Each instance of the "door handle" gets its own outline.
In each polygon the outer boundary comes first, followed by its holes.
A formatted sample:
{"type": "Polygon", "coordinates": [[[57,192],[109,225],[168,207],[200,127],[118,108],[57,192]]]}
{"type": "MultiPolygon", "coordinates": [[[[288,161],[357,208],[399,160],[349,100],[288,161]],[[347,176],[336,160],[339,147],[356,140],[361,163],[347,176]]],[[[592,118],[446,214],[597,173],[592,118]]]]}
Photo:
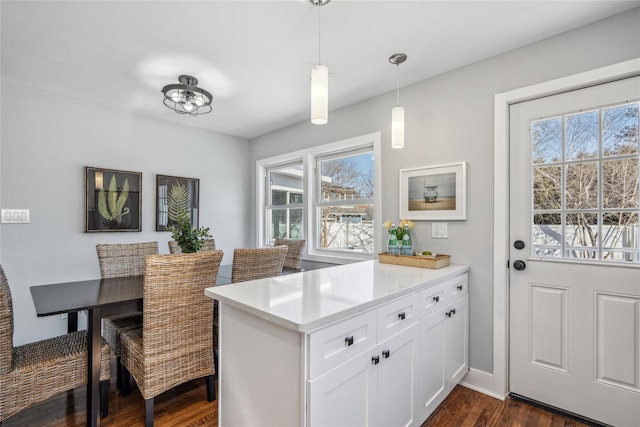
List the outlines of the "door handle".
{"type": "Polygon", "coordinates": [[[514,269],[518,271],[522,271],[526,269],[526,264],[524,261],[520,260],[516,260],[513,264],[514,269]]]}

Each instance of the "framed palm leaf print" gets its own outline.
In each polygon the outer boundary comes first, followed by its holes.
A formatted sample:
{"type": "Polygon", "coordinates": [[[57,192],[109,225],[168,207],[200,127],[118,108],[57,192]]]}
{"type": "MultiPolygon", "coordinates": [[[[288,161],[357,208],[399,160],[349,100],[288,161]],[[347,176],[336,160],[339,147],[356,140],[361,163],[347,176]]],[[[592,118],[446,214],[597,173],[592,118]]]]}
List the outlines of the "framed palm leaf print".
{"type": "Polygon", "coordinates": [[[178,219],[182,215],[188,215],[190,219],[193,228],[197,228],[199,223],[199,179],[173,176],[160,175],[156,175],[156,231],[167,231],[173,226],[178,224],[178,219]]]}

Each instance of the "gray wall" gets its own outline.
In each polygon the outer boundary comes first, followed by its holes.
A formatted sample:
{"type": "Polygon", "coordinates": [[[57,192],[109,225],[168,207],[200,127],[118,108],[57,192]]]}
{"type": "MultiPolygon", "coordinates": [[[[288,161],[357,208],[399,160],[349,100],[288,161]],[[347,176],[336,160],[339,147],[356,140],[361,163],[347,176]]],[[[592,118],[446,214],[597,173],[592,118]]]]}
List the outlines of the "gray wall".
{"type": "MultiPolygon", "coordinates": [[[[161,253],[168,253],[167,241],[171,238],[169,232],[155,232],[155,174],[200,178],[200,225],[210,227],[218,247],[225,252],[223,263],[231,263],[233,248],[246,246],[249,240],[246,224],[250,224],[248,159],[251,145],[246,140],[151,118],[41,90],[3,78],[2,83],[0,188],[2,208],[30,208],[31,224],[1,224],[1,260],[11,287],[14,305],[16,345],[66,332],[66,321],[57,316],[36,318],[29,290],[31,285],[100,277],[95,248],[96,243],[118,243],[158,241],[161,253]],[[84,233],[84,166],[89,166],[142,172],[142,232],[84,233]]],[[[86,316],[80,316],[81,327],[86,321],[86,316]]],[[[197,119],[185,116],[185,121],[197,119]]]]}
{"type": "MultiPolygon", "coordinates": [[[[467,193],[468,209],[466,221],[449,221],[449,240],[431,239],[431,222],[419,220],[412,235],[416,247],[452,255],[453,262],[470,265],[470,367],[489,373],[493,371],[492,361],[493,215],[493,98],[495,94],[639,57],[640,53],[640,8],[626,13],[483,61],[401,88],[401,103],[405,108],[406,144],[403,150],[393,150],[390,146],[391,109],[395,104],[395,93],[389,93],[330,113],[328,125],[318,126],[305,122],[263,136],[252,141],[252,161],[259,160],[288,152],[378,131],[382,131],[382,176],[378,179],[382,186],[382,222],[387,219],[398,221],[398,169],[463,161],[468,161],[468,180],[467,193]]],[[[411,67],[411,57],[420,52],[407,52],[409,59],[402,67],[411,67]]]]}

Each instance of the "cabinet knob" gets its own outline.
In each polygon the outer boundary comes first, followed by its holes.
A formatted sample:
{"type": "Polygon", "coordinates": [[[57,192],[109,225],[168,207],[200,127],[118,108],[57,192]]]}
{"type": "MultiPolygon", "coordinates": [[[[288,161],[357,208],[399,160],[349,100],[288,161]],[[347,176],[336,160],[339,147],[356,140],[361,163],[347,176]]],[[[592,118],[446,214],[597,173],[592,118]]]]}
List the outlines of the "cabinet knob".
{"type": "Polygon", "coordinates": [[[379,356],[373,356],[372,359],[372,364],[377,365],[379,362],[379,356]]]}
{"type": "Polygon", "coordinates": [[[439,302],[440,298],[439,296],[434,296],[433,299],[433,301],[437,303],[439,302]]]}
{"type": "Polygon", "coordinates": [[[352,336],[350,336],[345,338],[345,342],[346,346],[351,346],[354,342],[354,337],[352,336]]]}
{"type": "Polygon", "coordinates": [[[453,316],[454,315],[456,314],[456,310],[454,309],[451,310],[453,316]]]}
{"type": "Polygon", "coordinates": [[[387,350],[382,351],[382,354],[385,359],[390,357],[390,350],[387,349],[387,350]]]}
{"type": "Polygon", "coordinates": [[[458,285],[457,288],[458,291],[462,291],[463,289],[463,285],[458,285]]]}
{"type": "Polygon", "coordinates": [[[400,320],[404,320],[406,317],[406,316],[405,312],[402,312],[398,313],[398,316],[400,320]]]}

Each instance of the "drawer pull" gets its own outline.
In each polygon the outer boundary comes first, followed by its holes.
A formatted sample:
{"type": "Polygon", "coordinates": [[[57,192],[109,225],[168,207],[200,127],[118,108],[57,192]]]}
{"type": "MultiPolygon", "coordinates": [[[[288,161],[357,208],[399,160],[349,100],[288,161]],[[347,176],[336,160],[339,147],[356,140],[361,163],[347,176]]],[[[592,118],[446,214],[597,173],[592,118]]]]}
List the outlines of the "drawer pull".
{"type": "Polygon", "coordinates": [[[387,349],[387,350],[382,351],[382,354],[385,359],[389,358],[390,356],[390,350],[387,349]]]}
{"type": "Polygon", "coordinates": [[[439,302],[440,298],[439,296],[434,296],[433,299],[434,302],[437,303],[439,302]]]}
{"type": "Polygon", "coordinates": [[[372,364],[376,365],[378,364],[380,360],[379,356],[373,356],[372,359],[372,364]]]}
{"type": "Polygon", "coordinates": [[[452,317],[450,316],[455,315],[456,311],[455,309],[451,309],[451,310],[444,314],[448,317],[452,317]]]}
{"type": "Polygon", "coordinates": [[[458,285],[457,288],[458,291],[462,291],[463,289],[463,285],[458,285]]]}
{"type": "Polygon", "coordinates": [[[400,320],[404,320],[406,317],[406,316],[405,312],[402,312],[398,313],[398,316],[400,320]]]}
{"type": "Polygon", "coordinates": [[[350,336],[345,338],[345,344],[347,347],[353,345],[354,341],[354,337],[352,336],[350,336]]]}

